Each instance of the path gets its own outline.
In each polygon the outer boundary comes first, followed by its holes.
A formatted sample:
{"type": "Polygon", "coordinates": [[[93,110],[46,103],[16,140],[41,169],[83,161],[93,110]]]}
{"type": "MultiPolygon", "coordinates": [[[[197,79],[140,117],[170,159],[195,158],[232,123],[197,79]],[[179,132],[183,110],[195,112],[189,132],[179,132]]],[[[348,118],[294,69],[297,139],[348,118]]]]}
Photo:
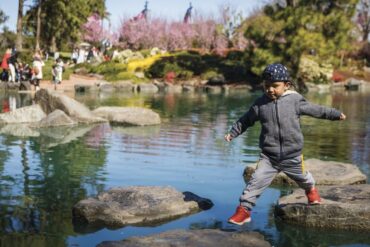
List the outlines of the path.
{"type": "MultiPolygon", "coordinates": [[[[61,84],[57,84],[56,86],[56,90],[59,91],[73,91],[74,93],[74,88],[75,84],[84,84],[93,85],[99,81],[102,81],[94,77],[84,76],[83,75],[71,74],[69,80],[63,80],[61,84]]],[[[42,80],[40,84],[40,88],[53,89],[55,88],[55,85],[49,80],[42,80]]]]}

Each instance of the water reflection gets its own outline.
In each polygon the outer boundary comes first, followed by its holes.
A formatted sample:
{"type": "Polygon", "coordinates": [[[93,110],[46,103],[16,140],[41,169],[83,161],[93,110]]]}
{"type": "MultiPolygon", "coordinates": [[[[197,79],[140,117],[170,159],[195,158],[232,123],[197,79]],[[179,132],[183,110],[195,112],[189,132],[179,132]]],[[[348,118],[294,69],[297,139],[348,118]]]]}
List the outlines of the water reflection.
{"type": "MultiPolygon", "coordinates": [[[[353,244],[367,241],[364,235],[335,231],[319,231],[276,223],[272,213],[273,206],[280,195],[282,189],[270,188],[260,198],[252,216],[253,222],[241,229],[226,224],[226,220],[234,210],[244,182],[242,176],[244,166],[257,161],[259,152],[258,145],[259,128],[258,124],[245,134],[228,144],[223,141],[223,135],[233,121],[246,111],[258,94],[218,94],[188,93],[184,94],[165,94],[143,95],[138,94],[86,95],[77,95],[77,100],[86,104],[92,109],[102,106],[138,106],[149,107],[161,115],[163,123],[159,126],[137,127],[123,127],[104,124],[34,130],[40,134],[19,137],[10,134],[22,129],[15,125],[3,126],[0,130],[0,241],[3,246],[93,246],[105,240],[116,240],[135,235],[144,235],[179,228],[221,228],[225,230],[253,230],[261,232],[275,246],[293,246],[298,243],[304,246],[319,245],[321,240],[324,245],[353,244]],[[153,228],[131,226],[117,230],[104,229],[87,235],[77,233],[73,227],[71,209],[76,202],[111,187],[128,185],[170,185],[182,191],[190,191],[212,200],[216,204],[212,209],[153,228]]],[[[306,118],[302,118],[302,127],[305,137],[305,157],[356,163],[369,178],[370,112],[370,93],[338,91],[331,94],[311,94],[307,96],[311,101],[342,109],[347,115],[349,121],[335,122],[306,118]]],[[[20,95],[16,95],[17,107],[23,104],[20,95]]],[[[33,99],[26,97],[25,104],[31,104],[33,99]]],[[[9,96],[1,95],[0,101],[9,96]]]]}

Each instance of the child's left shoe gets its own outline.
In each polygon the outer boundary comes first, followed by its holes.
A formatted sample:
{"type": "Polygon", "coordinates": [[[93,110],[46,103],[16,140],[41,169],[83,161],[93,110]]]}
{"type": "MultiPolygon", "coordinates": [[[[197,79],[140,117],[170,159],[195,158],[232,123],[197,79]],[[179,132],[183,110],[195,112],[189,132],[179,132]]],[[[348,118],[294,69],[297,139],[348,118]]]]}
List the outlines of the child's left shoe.
{"type": "Polygon", "coordinates": [[[239,205],[236,210],[236,211],[233,216],[231,216],[228,220],[228,222],[234,224],[239,225],[243,225],[243,224],[251,221],[250,212],[250,211],[246,209],[240,205],[239,205]]]}
{"type": "Polygon", "coordinates": [[[308,191],[306,191],[306,195],[308,199],[308,203],[311,205],[321,204],[319,203],[321,203],[321,199],[319,194],[316,188],[314,187],[313,187],[308,191]]]}

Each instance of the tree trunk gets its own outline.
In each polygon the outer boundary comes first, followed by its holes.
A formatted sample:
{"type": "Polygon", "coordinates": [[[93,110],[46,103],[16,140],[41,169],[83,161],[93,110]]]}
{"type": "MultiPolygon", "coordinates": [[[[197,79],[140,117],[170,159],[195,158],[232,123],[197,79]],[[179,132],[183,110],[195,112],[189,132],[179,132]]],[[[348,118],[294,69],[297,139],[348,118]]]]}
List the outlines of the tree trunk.
{"type": "Polygon", "coordinates": [[[39,2],[37,12],[37,22],[36,37],[36,41],[35,50],[38,51],[40,50],[40,42],[41,26],[41,10],[42,0],[39,0],[39,2]]]}
{"type": "Polygon", "coordinates": [[[50,46],[50,51],[54,53],[54,51],[55,53],[57,49],[56,44],[56,37],[53,35],[51,39],[50,46]]]}
{"type": "Polygon", "coordinates": [[[19,0],[18,9],[17,26],[17,31],[16,29],[17,34],[16,39],[16,48],[19,52],[20,51],[24,48],[22,46],[23,40],[22,33],[23,25],[22,21],[23,17],[23,10],[24,0],[19,0]]]}

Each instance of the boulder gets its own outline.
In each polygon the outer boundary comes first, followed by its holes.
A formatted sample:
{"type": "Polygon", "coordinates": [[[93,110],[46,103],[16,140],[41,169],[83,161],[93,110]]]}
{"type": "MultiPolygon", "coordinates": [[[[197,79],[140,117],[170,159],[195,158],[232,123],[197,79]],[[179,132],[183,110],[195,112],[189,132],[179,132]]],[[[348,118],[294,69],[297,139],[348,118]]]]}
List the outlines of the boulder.
{"type": "Polygon", "coordinates": [[[140,83],[139,85],[138,83],[137,89],[139,92],[148,93],[155,93],[159,91],[158,87],[152,83],[140,83]]]}
{"type": "Polygon", "coordinates": [[[183,87],[180,85],[175,85],[168,83],[166,83],[165,91],[169,93],[181,93],[183,91],[183,87]]]}
{"type": "Polygon", "coordinates": [[[60,126],[71,125],[78,124],[74,121],[62,111],[58,109],[56,109],[46,117],[40,121],[37,125],[37,127],[51,127],[60,126]]]}
{"type": "Polygon", "coordinates": [[[153,125],[160,124],[161,120],[160,119],[160,115],[149,109],[137,107],[99,107],[92,112],[97,116],[108,120],[109,122],[117,124],[134,125],[140,126],[149,125],[153,125]]]}
{"type": "Polygon", "coordinates": [[[106,83],[108,84],[104,84],[100,85],[100,91],[103,92],[112,92],[116,91],[116,88],[110,83],[106,83]]]}
{"type": "Polygon", "coordinates": [[[208,85],[204,87],[205,91],[209,93],[216,93],[214,94],[222,93],[223,89],[221,86],[210,86],[208,85]]]}
{"type": "Polygon", "coordinates": [[[265,247],[271,246],[260,233],[254,232],[230,232],[213,229],[205,229],[201,230],[174,230],[150,236],[142,237],[133,237],[120,241],[106,241],[99,244],[98,247],[178,247],[189,246],[193,247],[197,246],[208,247],[265,247]]]}
{"type": "Polygon", "coordinates": [[[74,86],[75,92],[80,93],[84,93],[93,91],[97,91],[98,89],[99,88],[95,85],[89,84],[75,84],[74,86]]]}
{"type": "Polygon", "coordinates": [[[35,105],[28,106],[16,109],[12,111],[0,114],[0,123],[5,123],[3,124],[12,123],[33,123],[38,122],[42,119],[46,117],[46,115],[40,105],[35,104],[35,105]]]}
{"type": "Polygon", "coordinates": [[[133,186],[129,187],[120,187],[111,189],[98,195],[97,198],[90,198],[79,201],[73,208],[74,223],[83,223],[88,225],[99,226],[118,227],[130,224],[150,225],[168,221],[172,219],[211,208],[214,204],[208,199],[199,197],[192,193],[188,192],[182,193],[171,187],[149,186],[133,186]]]}
{"type": "Polygon", "coordinates": [[[46,89],[41,89],[36,93],[35,97],[36,101],[40,104],[43,110],[48,114],[52,112],[57,109],[61,110],[74,120],[81,123],[88,123],[105,122],[106,120],[95,116],[91,112],[86,106],[71,98],[59,92],[46,89]]]}
{"type": "Polygon", "coordinates": [[[132,92],[134,90],[135,86],[131,81],[119,81],[113,84],[115,89],[120,92],[132,92]]]}
{"type": "Polygon", "coordinates": [[[322,186],[318,187],[322,200],[321,204],[312,206],[307,204],[307,199],[302,189],[297,189],[290,195],[282,197],[275,208],[275,216],[286,222],[312,227],[331,228],[366,231],[370,231],[370,184],[363,184],[361,185],[331,186],[322,186]]]}
{"type": "MultiPolygon", "coordinates": [[[[358,167],[352,164],[344,163],[333,161],[324,161],[317,159],[309,159],[304,161],[304,166],[306,170],[310,171],[313,176],[315,180],[317,185],[340,185],[359,184],[366,183],[367,176],[361,172],[358,167]]],[[[297,184],[283,173],[281,171],[275,178],[272,183],[276,185],[282,185],[297,186],[297,184]]],[[[256,168],[257,164],[246,167],[243,174],[246,181],[248,181],[251,177],[256,168]]]]}

